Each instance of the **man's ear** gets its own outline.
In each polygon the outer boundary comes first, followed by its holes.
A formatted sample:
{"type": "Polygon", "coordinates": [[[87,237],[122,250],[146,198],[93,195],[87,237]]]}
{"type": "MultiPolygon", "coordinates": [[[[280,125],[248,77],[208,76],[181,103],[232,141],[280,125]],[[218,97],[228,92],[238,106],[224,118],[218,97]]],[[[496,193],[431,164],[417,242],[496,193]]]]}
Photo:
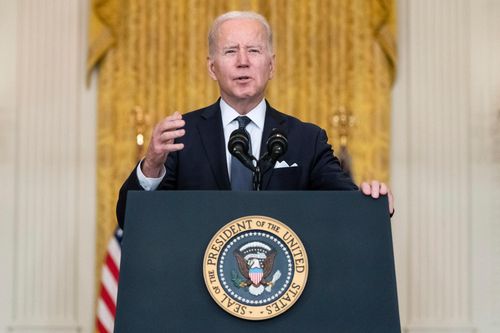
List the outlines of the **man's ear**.
{"type": "Polygon", "coordinates": [[[270,66],[270,70],[269,79],[272,79],[274,77],[275,69],[275,65],[276,59],[275,54],[272,54],[271,59],[269,66],[270,66]]]}
{"type": "Polygon", "coordinates": [[[207,67],[209,74],[209,75],[213,80],[217,81],[217,77],[215,71],[215,67],[214,60],[209,56],[207,56],[207,67]]]}

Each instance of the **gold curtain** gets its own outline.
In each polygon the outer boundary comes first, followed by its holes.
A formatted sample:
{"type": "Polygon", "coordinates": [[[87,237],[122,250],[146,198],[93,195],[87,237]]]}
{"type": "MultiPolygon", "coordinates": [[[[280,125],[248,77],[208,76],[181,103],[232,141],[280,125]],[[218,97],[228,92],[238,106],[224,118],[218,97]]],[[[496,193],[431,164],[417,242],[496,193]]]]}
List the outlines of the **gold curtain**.
{"type": "MultiPolygon", "coordinates": [[[[106,243],[115,227],[115,205],[119,188],[137,162],[136,132],[132,110],[140,108],[148,115],[152,124],[175,111],[186,112],[212,103],[218,96],[217,84],[209,79],[206,68],[207,40],[206,36],[211,21],[221,13],[231,10],[251,10],[259,12],[268,18],[274,31],[277,60],[277,72],[268,89],[267,97],[271,104],[279,110],[317,124],[328,130],[331,143],[337,148],[338,136],[332,125],[333,115],[341,109],[349,110],[355,118],[355,125],[350,131],[348,146],[352,156],[354,176],[357,182],[368,179],[389,180],[390,93],[395,74],[396,55],[395,48],[395,6],[392,0],[186,0],[93,0],[90,20],[88,70],[99,67],[98,130],[98,167],[97,276],[99,276],[106,243]]],[[[145,139],[147,145],[149,129],[145,139]]]]}

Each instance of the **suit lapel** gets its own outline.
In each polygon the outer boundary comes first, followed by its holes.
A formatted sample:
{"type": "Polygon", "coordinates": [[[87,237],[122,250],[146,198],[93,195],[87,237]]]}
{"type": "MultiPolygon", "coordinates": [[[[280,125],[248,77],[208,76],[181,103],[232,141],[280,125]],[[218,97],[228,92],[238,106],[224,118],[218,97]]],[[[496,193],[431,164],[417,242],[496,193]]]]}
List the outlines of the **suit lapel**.
{"type": "MultiPolygon", "coordinates": [[[[268,151],[267,150],[266,142],[273,129],[277,128],[281,130],[286,134],[288,134],[288,128],[285,116],[276,110],[271,107],[266,100],[266,113],[263,133],[262,138],[260,154],[261,156],[268,151]]],[[[263,175],[262,180],[262,189],[266,190],[270,180],[273,172],[274,172],[274,168],[263,175]]]]}
{"type": "Polygon", "coordinates": [[[198,129],[212,172],[218,187],[221,190],[230,190],[231,188],[228,174],[226,158],[226,151],[224,135],[222,124],[220,106],[219,101],[218,101],[203,111],[202,116],[203,120],[199,122],[198,129]]]}

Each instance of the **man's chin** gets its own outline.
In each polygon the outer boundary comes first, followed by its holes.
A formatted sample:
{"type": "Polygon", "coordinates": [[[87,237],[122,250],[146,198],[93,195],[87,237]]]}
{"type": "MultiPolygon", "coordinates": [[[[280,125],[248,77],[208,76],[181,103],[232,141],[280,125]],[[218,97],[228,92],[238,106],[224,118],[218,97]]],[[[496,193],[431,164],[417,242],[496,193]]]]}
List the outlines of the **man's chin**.
{"type": "Polygon", "coordinates": [[[241,102],[258,98],[258,94],[257,94],[253,91],[244,91],[242,92],[238,92],[237,94],[233,94],[232,98],[241,102]]]}
{"type": "Polygon", "coordinates": [[[253,89],[234,89],[231,91],[225,90],[227,91],[221,91],[221,92],[223,99],[227,101],[230,100],[237,103],[247,102],[251,102],[257,100],[260,102],[264,96],[264,92],[251,88],[253,89]]]}

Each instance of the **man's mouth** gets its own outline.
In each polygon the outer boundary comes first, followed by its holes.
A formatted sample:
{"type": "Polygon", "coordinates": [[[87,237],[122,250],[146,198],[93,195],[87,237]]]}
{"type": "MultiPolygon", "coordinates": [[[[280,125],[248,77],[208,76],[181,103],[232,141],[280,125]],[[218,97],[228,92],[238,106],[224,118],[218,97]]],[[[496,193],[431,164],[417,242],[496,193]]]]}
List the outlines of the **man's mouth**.
{"type": "Polygon", "coordinates": [[[243,82],[247,81],[251,79],[249,76],[239,76],[234,79],[239,82],[243,82]]]}

